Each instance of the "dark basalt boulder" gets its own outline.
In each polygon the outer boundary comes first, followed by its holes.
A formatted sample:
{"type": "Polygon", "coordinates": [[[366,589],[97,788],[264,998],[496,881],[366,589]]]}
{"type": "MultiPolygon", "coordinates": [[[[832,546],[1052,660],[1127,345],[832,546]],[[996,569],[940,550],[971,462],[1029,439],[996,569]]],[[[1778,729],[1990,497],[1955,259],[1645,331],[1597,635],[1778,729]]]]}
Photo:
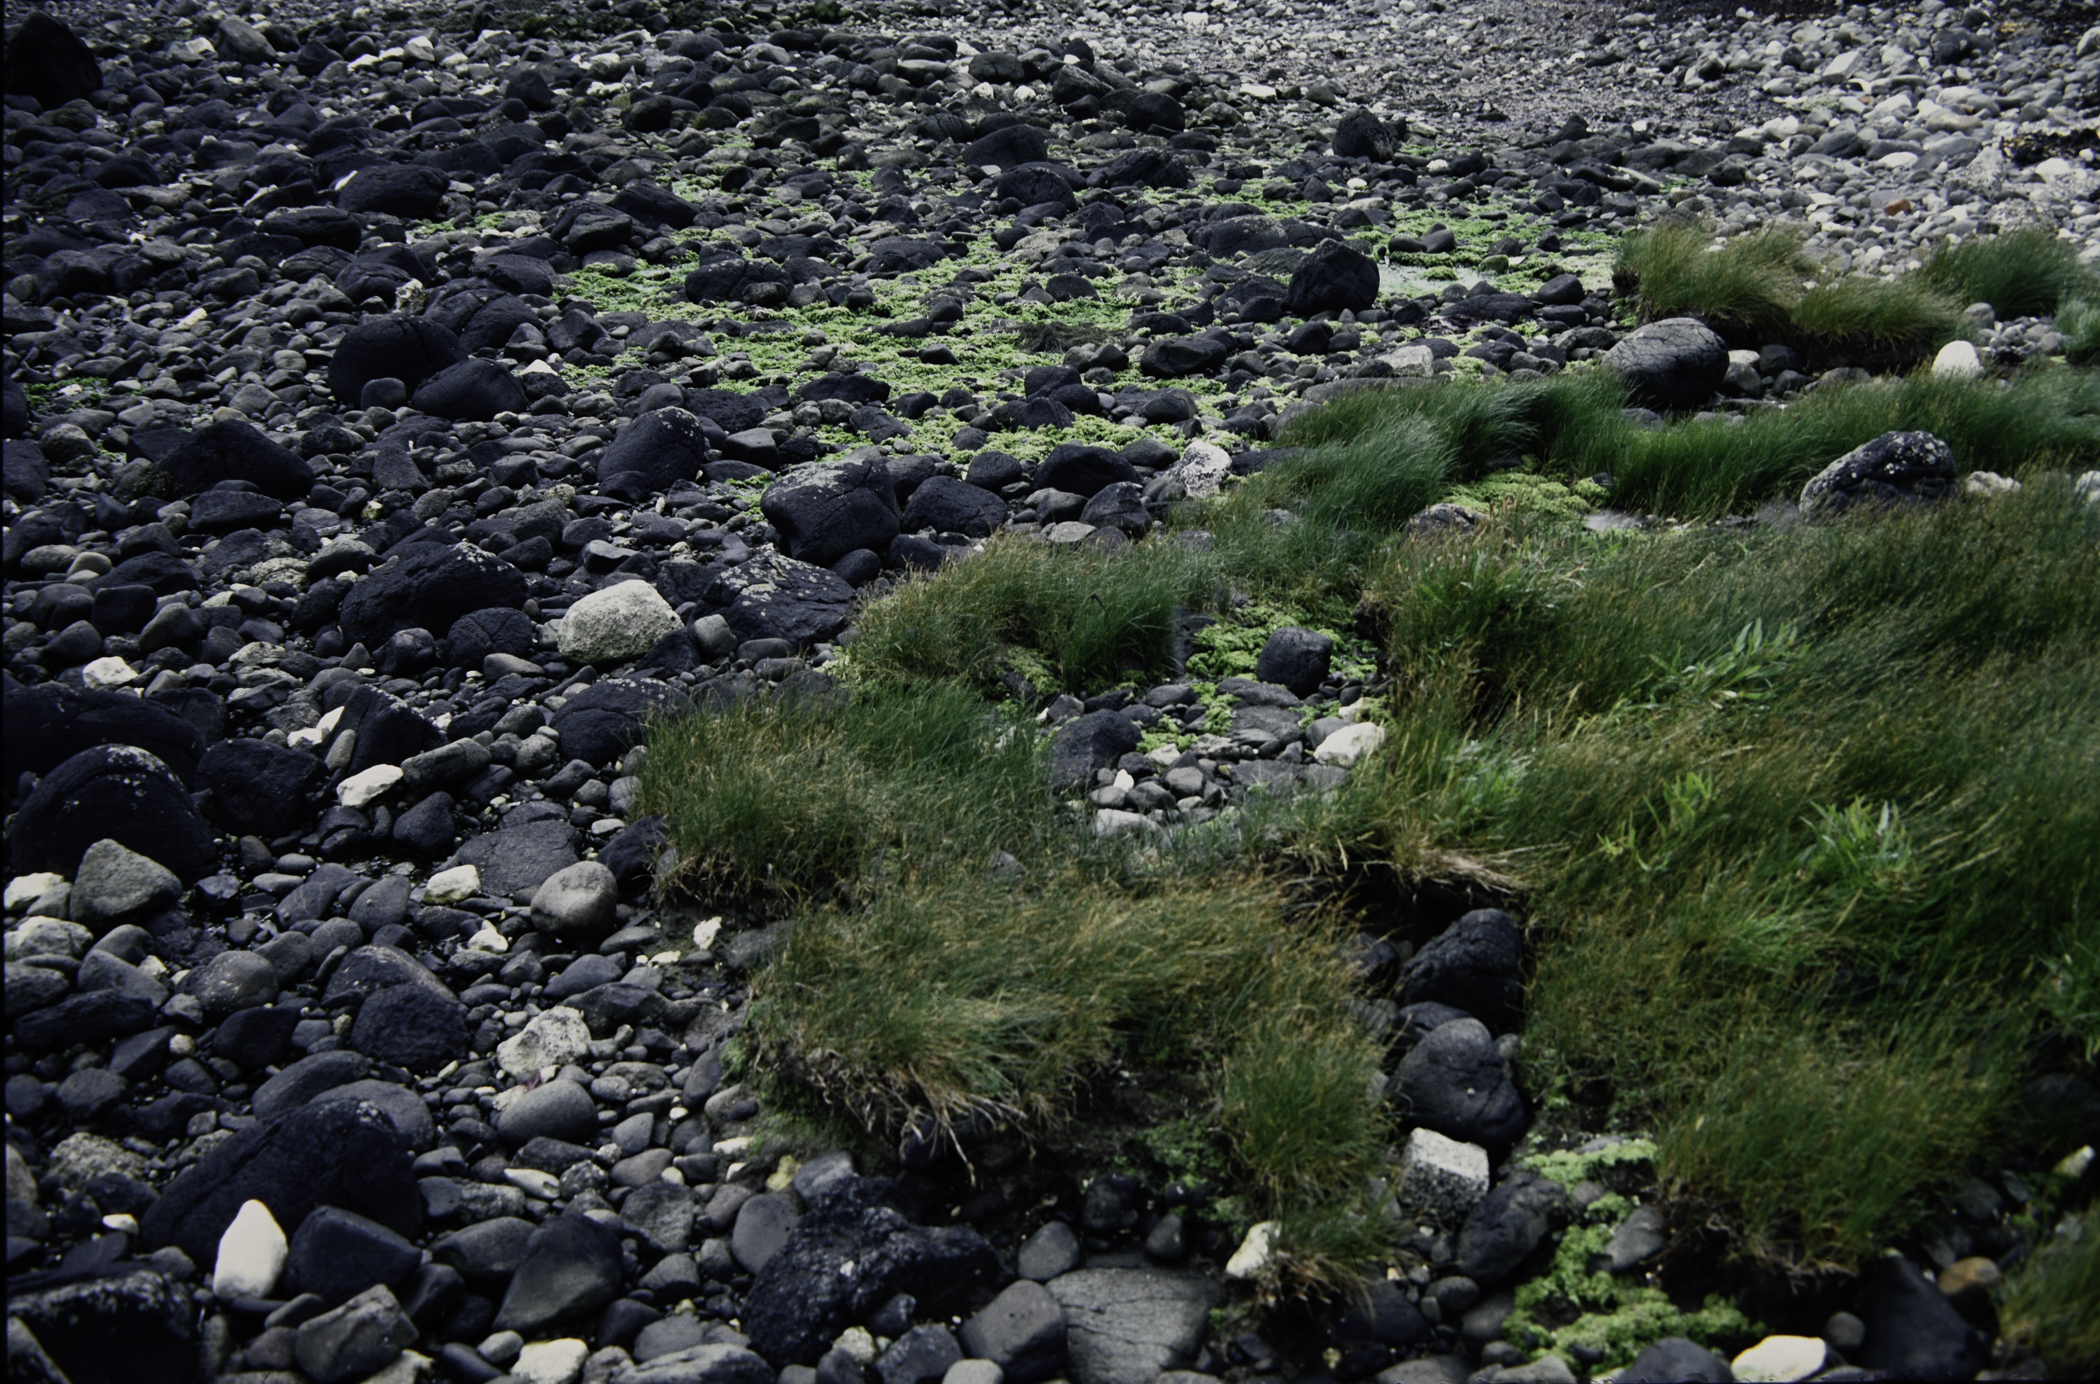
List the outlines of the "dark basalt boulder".
{"type": "Polygon", "coordinates": [[[216,842],[180,780],[157,756],[129,745],[102,745],[78,752],[44,777],[20,808],[8,838],[16,873],[50,870],[73,878],[87,849],[98,840],[111,839],[167,867],[187,883],[211,871],[217,860],[216,842]]]}

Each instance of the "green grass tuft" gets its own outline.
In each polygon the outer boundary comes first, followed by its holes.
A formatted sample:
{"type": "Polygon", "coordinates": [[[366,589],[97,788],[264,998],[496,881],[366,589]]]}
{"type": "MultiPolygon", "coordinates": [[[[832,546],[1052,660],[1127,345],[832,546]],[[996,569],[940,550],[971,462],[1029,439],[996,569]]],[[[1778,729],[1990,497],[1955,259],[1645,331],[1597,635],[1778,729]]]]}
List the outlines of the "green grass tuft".
{"type": "Polygon", "coordinates": [[[1748,1251],[1799,1265],[1853,1262],[1905,1226],[1988,1145],[2038,1019],[2082,1046],[2100,1036],[2075,964],[2100,872],[2084,842],[2100,828],[2090,782],[2100,743],[2100,515],[2072,496],[2066,479],[2030,471],[2013,503],[1957,504],[1862,525],[1608,540],[1517,525],[1457,543],[1400,546],[1385,556],[1366,592],[1387,619],[1389,657],[1412,672],[1412,695],[1395,700],[1383,770],[1351,786],[1392,817],[1353,825],[1356,845],[1382,843],[1404,870],[1446,853],[1517,873],[1528,886],[1537,955],[1526,1066],[1550,1082],[1605,1081],[1658,1132],[1665,1173],[1740,1226],[1748,1251]],[[2032,963],[2060,955],[2065,981],[2032,963]]]}
{"type": "Polygon", "coordinates": [[[1710,225],[1672,220],[1624,237],[1614,268],[1614,286],[1620,295],[1634,299],[1643,321],[1695,315],[1729,338],[1757,342],[1784,339],[1807,279],[1817,273],[1817,263],[1802,249],[1806,229],[1791,225],[1775,226],[1716,245],[1710,225]]]}
{"type": "Polygon", "coordinates": [[[2100,1314],[2093,1307],[2100,1299],[2100,1208],[2088,1208],[2081,1216],[2067,1217],[2005,1288],[2000,1314],[2004,1338],[2038,1354],[2057,1377],[2090,1377],[2100,1372],[2100,1314]]]}
{"type": "Polygon", "coordinates": [[[989,687],[1003,668],[1020,664],[1049,669],[1059,689],[1084,691],[1166,671],[1177,611],[1209,605],[1220,594],[1214,563],[1193,547],[1157,539],[1115,550],[1054,548],[1042,543],[1002,538],[930,575],[913,579],[894,595],[868,608],[851,662],[872,676],[890,678],[954,678],[989,687]]]}
{"type": "Polygon", "coordinates": [[[1892,279],[1850,275],[1827,280],[1808,290],[1793,310],[1796,335],[1821,364],[1868,364],[1884,368],[1916,362],[1968,331],[1960,303],[1914,276],[1892,279]]]}
{"type": "Polygon", "coordinates": [[[2056,313],[2055,327],[2065,338],[2066,358],[2075,363],[2086,363],[2100,357],[2100,291],[2088,296],[2078,296],[2067,298],[2056,313]]]}
{"type": "Polygon", "coordinates": [[[1036,743],[961,687],[923,684],[893,690],[889,695],[737,702],[726,708],[673,720],[655,729],[641,777],[645,810],[666,816],[684,887],[732,895],[803,899],[871,875],[888,876],[1025,845],[1048,791],[1042,786],[1036,743]]]}
{"type": "Polygon", "coordinates": [[[2056,312],[2063,301],[2073,293],[2093,293],[2098,275],[2080,264],[2076,244],[2043,227],[2030,227],[1996,236],[1971,238],[1960,243],[1944,242],[1936,248],[1914,277],[1965,305],[1978,302],[1989,303],[2000,317],[2046,315],[2056,312]]]}

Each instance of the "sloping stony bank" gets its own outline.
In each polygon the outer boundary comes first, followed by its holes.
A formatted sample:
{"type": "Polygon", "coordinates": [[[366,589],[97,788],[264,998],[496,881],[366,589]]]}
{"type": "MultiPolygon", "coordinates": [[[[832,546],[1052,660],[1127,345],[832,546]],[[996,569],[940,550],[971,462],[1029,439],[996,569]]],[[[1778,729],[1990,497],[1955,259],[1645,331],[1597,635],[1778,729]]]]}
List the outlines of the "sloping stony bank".
{"type": "MultiPolygon", "coordinates": [[[[1736,233],[1788,213],[1814,225],[1810,248],[1861,270],[1904,264],[1935,238],[2041,220],[2092,243],[2100,40],[2046,11],[1947,7],[1703,18],[1497,3],[1207,4],[1184,11],[754,13],[627,1],[578,11],[218,10],[178,5],[29,13],[7,43],[5,268],[8,1275],[10,1378],[531,1379],[538,1381],[1111,1381],[1210,1376],[1569,1379],[1598,1360],[1527,1357],[1501,1324],[1571,1218],[1610,1222],[1613,1271],[1646,1274],[1665,1238],[1626,1198],[1648,1187],[1639,1146],[1598,1145],[1519,1167],[1527,1107],[1511,1076],[1521,929],[1500,912],[1473,912],[1416,957],[1367,952],[1365,981],[1418,1039],[1393,1076],[1423,1114],[1405,1149],[1406,1271],[1278,1347],[1233,1310],[1262,1255],[1133,1177],[1045,1176],[1045,1205],[1011,1204],[923,1145],[863,1178],[841,1152],[767,1150],[756,1099],[721,1070],[769,934],[676,911],[652,890],[660,826],[632,810],[646,720],[690,703],[821,692],[862,601],[999,533],[1115,547],[1265,461],[1290,411],[1374,381],[1460,372],[1530,378],[1605,359],[1660,408],[1742,411],[1799,396],[1820,371],[1785,342],[1733,353],[1683,325],[1627,335],[1607,294],[1611,240],[1674,204],[1736,233]]],[[[1247,678],[1040,698],[1060,786],[1090,793],[1099,831],[1171,829],[1268,788],[1331,785],[1377,737],[1349,708],[1375,687],[1369,667],[1313,631],[1283,631],[1247,678]]],[[[2012,1180],[1966,1188],[1931,1268],[1892,1259],[1746,1366],[1741,1377],[1966,1377],[1989,1358],[1975,1292],[2017,1242],[2012,1180]]],[[[2054,324],[1980,309],[1985,366],[2061,352],[2054,324]]],[[[1728,1378],[1726,1362],[1682,1339],[1657,1344],[1620,1378],[1728,1378]]]]}

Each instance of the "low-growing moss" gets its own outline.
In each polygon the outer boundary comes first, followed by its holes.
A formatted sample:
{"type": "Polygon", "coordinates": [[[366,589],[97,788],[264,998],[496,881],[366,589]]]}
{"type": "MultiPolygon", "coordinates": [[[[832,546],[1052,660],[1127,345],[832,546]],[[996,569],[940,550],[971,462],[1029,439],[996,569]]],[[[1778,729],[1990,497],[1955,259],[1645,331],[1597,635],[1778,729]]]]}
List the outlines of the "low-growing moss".
{"type": "Polygon", "coordinates": [[[1515,1308],[1503,1325],[1505,1339],[1529,1343],[1533,1356],[1551,1352],[1567,1357],[1577,1344],[1602,1353],[1601,1369],[1624,1368],[1649,1342],[1677,1335],[1707,1345],[1735,1346],[1764,1334],[1764,1329],[1723,1296],[1709,1295],[1698,1310],[1685,1311],[1677,1307],[1663,1289],[1624,1276],[1590,1271],[1591,1262],[1604,1252],[1614,1227],[1601,1223],[1571,1227],[1563,1236],[1549,1271],[1517,1287],[1515,1308]],[[1548,1321],[1565,1319],[1571,1311],[1576,1314],[1562,1326],[1549,1326],[1548,1321]]]}
{"type": "Polygon", "coordinates": [[[1497,474],[1454,489],[1443,498],[1448,502],[1494,514],[1523,514],[1574,521],[1594,511],[1608,496],[1601,486],[1586,477],[1569,484],[1525,471],[1497,474]]]}
{"type": "Polygon", "coordinates": [[[1567,1150],[1528,1155],[1521,1160],[1521,1165],[1569,1189],[1609,1168],[1652,1163],[1657,1154],[1653,1141],[1643,1138],[1633,1138],[1601,1148],[1589,1150],[1567,1150]]]}

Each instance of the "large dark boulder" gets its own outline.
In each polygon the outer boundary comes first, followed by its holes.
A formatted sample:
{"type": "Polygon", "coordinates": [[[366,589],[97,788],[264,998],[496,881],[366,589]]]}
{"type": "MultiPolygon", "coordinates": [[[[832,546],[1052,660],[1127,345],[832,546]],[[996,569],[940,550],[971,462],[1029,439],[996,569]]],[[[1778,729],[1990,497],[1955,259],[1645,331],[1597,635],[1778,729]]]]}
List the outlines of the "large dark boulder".
{"type": "Polygon", "coordinates": [[[337,204],[344,211],[354,213],[367,212],[389,214],[405,220],[426,220],[436,212],[447,190],[449,181],[445,174],[435,169],[415,164],[383,164],[359,168],[337,194],[337,204]]]}
{"type": "Polygon", "coordinates": [[[167,867],[187,883],[207,874],[216,862],[216,843],[181,782],[157,756],[129,745],[103,745],[78,752],[45,776],[21,807],[9,836],[15,873],[50,870],[73,878],[88,847],[106,837],[167,867]]]}
{"type": "Polygon", "coordinates": [[[458,618],[493,607],[520,608],[529,595],[525,577],[519,570],[469,545],[415,544],[359,581],[343,601],[339,617],[346,636],[374,648],[384,644],[394,631],[413,627],[447,634],[458,618]]]}
{"type": "Polygon", "coordinates": [[[458,852],[460,862],[477,866],[483,893],[495,897],[528,898],[551,875],[579,861],[577,830],[563,817],[503,824],[495,831],[478,836],[465,843],[458,852]]]}
{"type": "Polygon", "coordinates": [[[634,179],[624,184],[614,196],[610,205],[616,210],[625,214],[636,224],[653,228],[684,229],[692,225],[698,214],[698,208],[659,185],[646,179],[634,179]]]}
{"type": "Polygon", "coordinates": [[[990,490],[950,476],[938,475],[928,478],[914,490],[902,516],[901,526],[904,531],[913,532],[929,529],[939,532],[961,533],[974,537],[987,537],[1006,521],[1008,513],[1004,500],[990,490]]]}
{"type": "Polygon", "coordinates": [[[695,480],[711,454],[700,418],[682,407],[654,409],[629,423],[602,452],[597,463],[599,486],[604,492],[637,502],[670,489],[678,483],[695,480]]]}
{"type": "Polygon", "coordinates": [[[1469,911],[1418,952],[1402,969],[1397,1001],[1403,1005],[1432,1002],[1465,1011],[1496,1033],[1511,1032],[1519,1026],[1523,996],[1521,927],[1510,915],[1496,908],[1469,911]]]}
{"type": "Polygon", "coordinates": [[[1214,335],[1159,339],[1147,346],[1140,356],[1139,365],[1143,374],[1163,378],[1178,378],[1207,373],[1219,367],[1231,353],[1229,342],[1214,335]]]}
{"type": "Polygon", "coordinates": [[[150,999],[116,990],[97,990],[73,995],[47,1007],[19,1015],[10,1023],[17,1045],[27,1053],[58,1052],[78,1044],[95,1044],[142,1031],[152,1025],[156,1007],[150,999]]]}
{"type": "Polygon", "coordinates": [[[468,357],[464,347],[452,329],[430,319],[389,316],[356,325],[339,341],[329,367],[329,388],[341,407],[358,408],[365,385],[375,378],[397,378],[412,392],[425,380],[468,357]]]}
{"type": "Polygon", "coordinates": [[[789,275],[784,269],[763,259],[748,259],[733,252],[708,258],[687,274],[683,290],[689,301],[702,304],[754,301],[785,301],[789,275]]]}
{"type": "Polygon", "coordinates": [[[1115,711],[1102,710],[1075,717],[1063,724],[1053,737],[1050,752],[1049,776],[1052,786],[1059,789],[1082,789],[1090,785],[1097,770],[1113,766],[1123,754],[1135,751],[1143,736],[1135,722],[1115,711]]]}
{"type": "Polygon", "coordinates": [[[1729,364],[1726,343],[1707,326],[1693,318],[1670,318],[1644,325],[1610,348],[1603,358],[1604,367],[1624,379],[1632,403],[1657,410],[1692,409],[1704,404],[1719,386],[1729,364]]]}
{"type": "Polygon", "coordinates": [[[181,496],[195,496],[226,480],[249,481],[265,494],[280,500],[305,497],[315,481],[315,472],[307,462],[271,440],[251,424],[240,420],[228,420],[205,427],[162,461],[157,469],[171,491],[181,496]]]}
{"type": "Polygon", "coordinates": [[[429,987],[410,983],[389,986],[367,997],[360,1008],[348,1039],[351,1047],[377,1060],[421,1074],[433,1073],[468,1051],[470,1035],[464,1006],[429,987]]]}
{"type": "Polygon", "coordinates": [[[245,738],[219,741],[204,753],[198,772],[202,784],[213,791],[212,809],[242,832],[271,838],[284,833],[290,825],[305,821],[307,792],[323,773],[322,763],[311,755],[258,740],[245,738]]]}
{"type": "Polygon", "coordinates": [[[1286,312],[1301,317],[1324,311],[1361,311],[1371,308],[1377,300],[1379,281],[1377,264],[1366,255],[1343,241],[1333,240],[1322,243],[1291,277],[1285,304],[1286,312]]]}
{"type": "Polygon", "coordinates": [[[1941,439],[1925,431],[1892,431],[1878,436],[1831,463],[1803,486],[1799,503],[1804,515],[1830,518],[1856,508],[1882,508],[1939,502],[1956,494],[1956,466],[1951,448],[1941,439]]]}
{"type": "Polygon", "coordinates": [[[1684,1337],[1667,1337],[1649,1344],[1618,1377],[1620,1384],[1733,1384],[1734,1376],[1727,1359],[1684,1337]]]}
{"type": "Polygon", "coordinates": [[[1057,490],[1090,498],[1111,484],[1137,481],[1137,472],[1130,462],[1118,453],[1104,448],[1079,444],[1059,444],[1037,468],[1033,483],[1039,488],[1057,490]]]}
{"type": "Polygon", "coordinates": [[[316,1294],[331,1308],[378,1284],[397,1286],[421,1264],[421,1251],[386,1225],[334,1206],[317,1207],[290,1238],[286,1268],[290,1291],[316,1294]]]}
{"type": "Polygon", "coordinates": [[[1859,1313],[1866,1326],[1866,1342],[1854,1355],[1858,1364],[1870,1370],[1886,1371],[1889,1377],[1908,1380],[1951,1381],[1970,1380],[1987,1361],[1987,1350],[1982,1349],[1954,1304],[1928,1273],[1902,1255],[1890,1254],[1868,1273],[1859,1313]]]}
{"type": "Polygon", "coordinates": [[[672,685],[648,679],[608,677],[572,694],[552,720],[565,756],[601,768],[615,763],[627,750],[643,739],[650,721],[680,708],[684,701],[672,685]]]}
{"type": "Polygon", "coordinates": [[[815,1200],[778,1252],[764,1263],[746,1299],[741,1323],[754,1349],[776,1367],[815,1363],[839,1333],[899,1293],[911,1293],[923,1309],[937,1311],[995,1280],[1001,1271],[997,1255],[976,1232],[960,1225],[931,1230],[912,1224],[892,1183],[856,1177],[815,1200]]]}
{"type": "Polygon", "coordinates": [[[1111,157],[1087,177],[1089,186],[1099,188],[1129,187],[1182,188],[1192,185],[1193,175],[1185,163],[1164,148],[1140,148],[1122,152],[1111,157]]]}
{"type": "Polygon", "coordinates": [[[965,146],[958,157],[960,163],[971,168],[995,166],[1005,170],[1043,161],[1048,156],[1048,140],[1044,132],[1036,126],[1025,123],[1014,123],[992,131],[965,146]]]}
{"type": "Polygon", "coordinates": [[[537,650],[537,631],[532,621],[521,610],[493,607],[465,615],[453,623],[445,639],[445,658],[448,666],[478,671],[489,654],[498,653],[528,658],[537,650]]]}
{"type": "Polygon", "coordinates": [[[1567,1193],[1559,1184],[1530,1171],[1520,1171],[1490,1191],[1468,1214],[1459,1234],[1457,1260],[1461,1273],[1490,1288],[1506,1280],[1545,1240],[1566,1204],[1567,1193]]]}
{"type": "Polygon", "coordinates": [[[1505,1061],[1485,1026],[1475,1019],[1462,1019],[1440,1024],[1420,1040],[1401,1061],[1396,1073],[1398,1098],[1412,1122],[1459,1141],[1479,1145],[1498,1155],[1509,1148],[1525,1130],[1525,1106],[1509,1075],[1505,1061]]]}
{"type": "Polygon", "coordinates": [[[8,1276],[8,1309],[10,1326],[8,1378],[28,1382],[50,1377],[17,1355],[16,1322],[69,1381],[122,1381],[126,1384],[194,1384],[202,1379],[196,1343],[197,1313],[187,1285],[163,1270],[133,1261],[105,1267],[8,1276]]]}
{"type": "Polygon", "coordinates": [[[38,444],[33,440],[20,439],[6,441],[0,455],[4,455],[4,493],[22,505],[33,505],[41,499],[47,490],[49,481],[49,465],[38,444]]]}
{"type": "Polygon", "coordinates": [[[1358,107],[1339,122],[1331,144],[1336,157],[1368,159],[1379,162],[1389,162],[1405,134],[1405,120],[1397,118],[1391,125],[1366,108],[1358,107]]]}
{"type": "Polygon", "coordinates": [[[436,749],[445,742],[436,725],[403,702],[375,686],[359,686],[345,702],[337,731],[355,731],[356,739],[347,773],[354,774],[378,764],[401,764],[414,755],[436,749]]]}
{"type": "Polygon", "coordinates": [[[410,404],[419,412],[454,421],[490,421],[503,412],[523,413],[531,405],[522,384],[510,370],[498,362],[479,357],[471,357],[434,374],[414,390],[410,404]]]}
{"type": "Polygon", "coordinates": [[[1256,676],[1261,682],[1283,686],[1300,697],[1308,696],[1317,690],[1328,674],[1331,664],[1334,640],[1318,631],[1292,626],[1276,629],[1266,640],[1257,661],[1256,676]]]}
{"type": "Polygon", "coordinates": [[[6,34],[5,89],[9,94],[33,97],[46,109],[54,109],[74,100],[85,99],[103,84],[99,64],[85,43],[62,22],[40,10],[31,10],[6,34]]]}
{"type": "Polygon", "coordinates": [[[621,1282],[620,1240],[616,1229],[573,1211],[549,1220],[533,1232],[494,1321],[495,1328],[533,1336],[554,1325],[597,1311],[618,1295],[621,1282]]]}
{"type": "Polygon", "coordinates": [[[163,705],[119,691],[85,691],[57,681],[27,687],[5,674],[0,722],[4,722],[4,773],[10,784],[25,772],[43,775],[78,752],[101,745],[129,745],[153,753],[185,782],[194,780],[205,742],[193,724],[163,705]]]}
{"type": "Polygon", "coordinates": [[[302,1105],[275,1119],[243,1129],[169,1184],[141,1221],[140,1240],[148,1249],[175,1244],[201,1266],[215,1262],[218,1240],[246,1200],[262,1200],[289,1236],[317,1206],[328,1205],[355,1212],[408,1237],[418,1233],[421,1223],[421,1204],[408,1151],[391,1120],[376,1107],[356,1100],[302,1105]]]}
{"type": "Polygon", "coordinates": [[[707,589],[706,603],[718,609],[740,640],[779,638],[800,649],[834,637],[849,624],[854,591],[846,581],[825,568],[776,554],[761,554],[716,576],[707,589]]]}
{"type": "Polygon", "coordinates": [[[761,498],[762,513],[781,533],[791,558],[825,567],[858,548],[881,550],[901,531],[897,502],[887,464],[879,457],[812,464],[797,468],[769,487],[761,498]]]}

